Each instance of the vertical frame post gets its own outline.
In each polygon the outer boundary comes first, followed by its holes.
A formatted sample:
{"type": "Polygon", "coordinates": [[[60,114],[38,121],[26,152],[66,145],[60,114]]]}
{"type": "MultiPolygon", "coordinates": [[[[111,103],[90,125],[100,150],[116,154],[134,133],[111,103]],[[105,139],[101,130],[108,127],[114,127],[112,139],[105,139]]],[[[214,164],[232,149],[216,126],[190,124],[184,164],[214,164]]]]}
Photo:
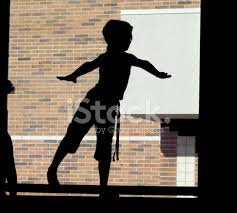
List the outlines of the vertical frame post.
{"type": "Polygon", "coordinates": [[[3,91],[6,87],[6,83],[8,78],[8,66],[9,46],[9,40],[10,10],[10,0],[3,0],[5,1],[0,1],[0,12],[1,16],[0,23],[1,30],[0,37],[0,133],[5,132],[7,131],[8,127],[8,122],[7,103],[7,93],[3,91]]]}

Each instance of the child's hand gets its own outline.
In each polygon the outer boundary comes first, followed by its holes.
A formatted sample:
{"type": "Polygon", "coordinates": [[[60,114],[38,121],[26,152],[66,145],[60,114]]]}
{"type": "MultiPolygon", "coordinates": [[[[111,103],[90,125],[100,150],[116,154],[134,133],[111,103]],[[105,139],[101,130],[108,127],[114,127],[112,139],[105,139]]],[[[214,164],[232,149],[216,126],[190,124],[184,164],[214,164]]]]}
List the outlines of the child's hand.
{"type": "Polygon", "coordinates": [[[172,77],[170,76],[172,75],[168,75],[170,74],[164,72],[160,72],[159,74],[159,78],[164,79],[172,77]]]}
{"type": "Polygon", "coordinates": [[[57,79],[62,80],[69,81],[71,81],[75,83],[78,81],[76,79],[70,76],[57,76],[57,79]]]}

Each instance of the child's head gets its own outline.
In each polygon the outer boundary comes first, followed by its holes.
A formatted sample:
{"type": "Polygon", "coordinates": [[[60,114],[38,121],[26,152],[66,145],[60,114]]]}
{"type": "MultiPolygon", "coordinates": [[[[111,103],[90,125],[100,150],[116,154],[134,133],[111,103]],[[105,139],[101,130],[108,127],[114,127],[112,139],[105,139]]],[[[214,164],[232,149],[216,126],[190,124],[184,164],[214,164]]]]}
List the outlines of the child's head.
{"type": "Polygon", "coordinates": [[[111,20],[107,22],[107,23],[104,27],[102,32],[105,40],[109,47],[117,49],[124,51],[125,51],[129,48],[132,38],[132,31],[133,27],[128,23],[124,21],[116,20],[111,20]]]}

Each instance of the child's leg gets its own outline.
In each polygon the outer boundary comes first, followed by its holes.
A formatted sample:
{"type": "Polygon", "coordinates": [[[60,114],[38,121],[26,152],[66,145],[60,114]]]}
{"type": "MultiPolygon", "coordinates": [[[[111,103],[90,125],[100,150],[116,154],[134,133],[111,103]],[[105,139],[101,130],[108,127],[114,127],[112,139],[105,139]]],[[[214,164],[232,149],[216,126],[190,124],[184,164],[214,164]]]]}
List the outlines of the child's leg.
{"type": "Polygon", "coordinates": [[[102,188],[107,186],[109,175],[111,160],[112,141],[113,135],[113,131],[111,134],[111,129],[106,127],[100,127],[100,129],[97,125],[96,129],[97,133],[97,142],[95,155],[95,159],[99,161],[98,165],[100,180],[100,185],[102,188]]]}
{"type": "Polygon", "coordinates": [[[57,171],[58,167],[68,153],[75,153],[79,146],[82,139],[92,126],[94,122],[93,119],[89,119],[88,121],[84,123],[77,119],[84,119],[86,115],[85,115],[83,110],[81,110],[81,106],[84,109],[88,108],[88,113],[89,111],[89,104],[84,102],[82,102],[77,112],[76,112],[72,121],[69,125],[65,136],[59,145],[56,152],[51,164],[48,169],[47,176],[49,184],[56,185],[60,184],[59,183],[57,177],[57,171]]]}
{"type": "Polygon", "coordinates": [[[57,150],[50,166],[47,175],[49,184],[54,185],[58,185],[59,183],[57,177],[57,171],[58,167],[68,153],[75,153],[79,146],[81,141],[87,132],[88,132],[92,125],[92,123],[90,122],[86,124],[78,124],[74,122],[71,122],[69,126],[67,132],[65,136],[61,142],[57,150]]]}
{"type": "Polygon", "coordinates": [[[58,179],[57,178],[57,171],[58,167],[61,162],[65,157],[67,155],[68,151],[66,151],[66,150],[62,144],[62,142],[61,142],[55,154],[52,162],[48,169],[47,174],[48,183],[52,185],[58,185],[59,183],[58,179]]]}
{"type": "Polygon", "coordinates": [[[112,162],[108,161],[106,161],[100,160],[102,161],[99,161],[98,165],[100,180],[100,185],[103,189],[104,188],[107,186],[109,175],[110,167],[110,163],[112,162]]]}
{"type": "Polygon", "coordinates": [[[108,182],[110,169],[111,159],[112,144],[114,132],[115,124],[115,114],[109,115],[112,116],[112,120],[108,118],[107,110],[108,110],[112,107],[116,110],[116,106],[110,106],[106,106],[106,110],[100,114],[102,119],[104,119],[105,123],[102,123],[96,122],[97,143],[96,147],[95,158],[95,159],[99,161],[98,165],[100,180],[101,191],[102,195],[105,191],[106,194],[106,190],[108,182]]]}

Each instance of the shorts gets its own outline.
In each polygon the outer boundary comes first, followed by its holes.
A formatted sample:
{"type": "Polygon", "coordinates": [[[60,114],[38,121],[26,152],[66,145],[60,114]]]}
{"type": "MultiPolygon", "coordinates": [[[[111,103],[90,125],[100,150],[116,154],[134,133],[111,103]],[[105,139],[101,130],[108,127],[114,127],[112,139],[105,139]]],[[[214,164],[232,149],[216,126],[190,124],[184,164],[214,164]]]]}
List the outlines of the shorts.
{"type": "Polygon", "coordinates": [[[118,107],[118,102],[95,101],[86,98],[80,103],[79,107],[67,129],[67,132],[60,145],[64,146],[68,153],[75,153],[77,150],[83,138],[88,132],[93,125],[95,126],[97,140],[95,153],[94,158],[99,161],[111,161],[112,142],[115,128],[117,111],[118,107]]]}

